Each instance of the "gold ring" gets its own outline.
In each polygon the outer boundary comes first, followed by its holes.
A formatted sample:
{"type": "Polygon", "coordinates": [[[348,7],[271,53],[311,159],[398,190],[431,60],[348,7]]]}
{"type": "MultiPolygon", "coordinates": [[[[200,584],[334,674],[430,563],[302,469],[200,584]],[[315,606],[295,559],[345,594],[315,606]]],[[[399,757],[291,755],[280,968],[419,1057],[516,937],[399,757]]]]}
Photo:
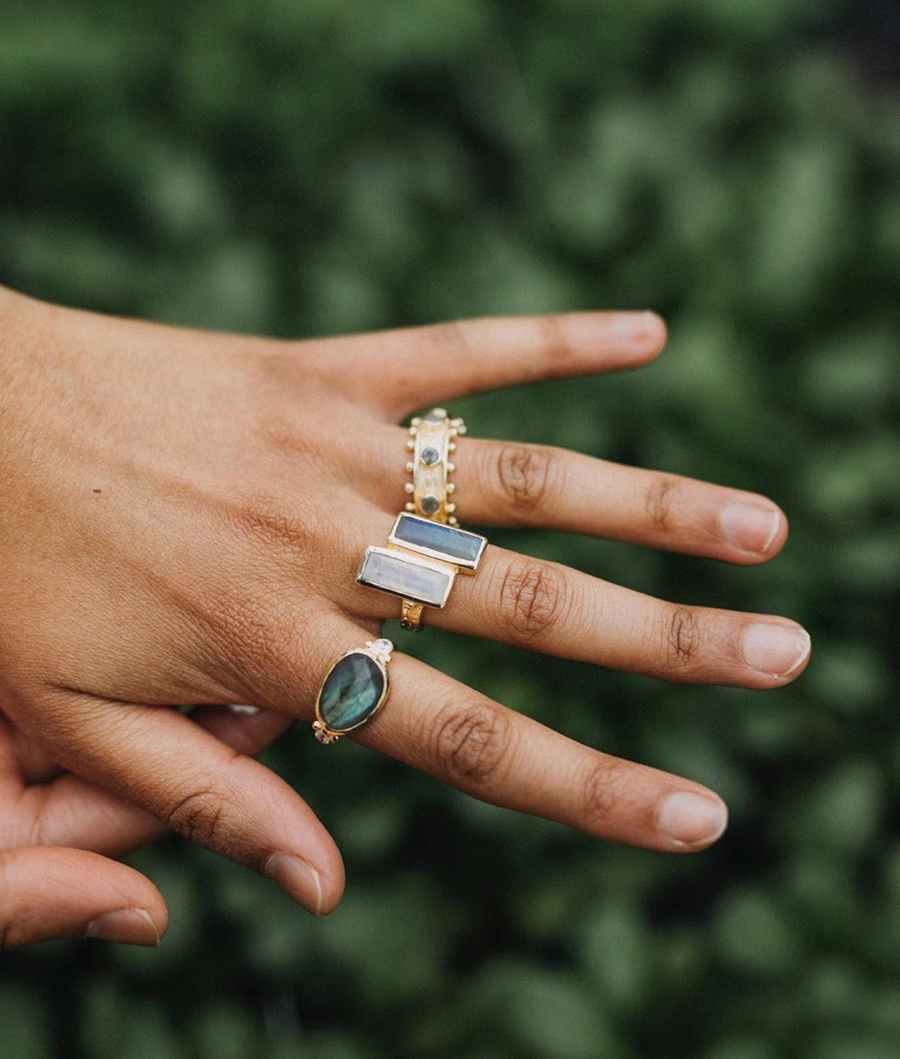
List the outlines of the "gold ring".
{"type": "Polygon", "coordinates": [[[358,584],[402,598],[401,622],[406,628],[416,629],[420,627],[423,607],[443,608],[446,604],[458,574],[473,575],[478,571],[488,540],[483,536],[406,512],[401,512],[397,517],[384,546],[370,546],[365,550],[357,575],[358,584]]]}
{"type": "Polygon", "coordinates": [[[400,623],[401,627],[409,630],[416,631],[420,630],[424,605],[420,603],[416,603],[404,598],[401,602],[401,608],[400,623]]]}
{"type": "MultiPolygon", "coordinates": [[[[460,417],[451,418],[445,409],[435,407],[423,416],[412,418],[406,447],[413,455],[405,467],[412,479],[405,484],[405,491],[413,497],[405,503],[406,511],[442,524],[457,526],[456,503],[450,498],[457,486],[449,479],[456,467],[451,459],[457,448],[457,437],[466,433],[466,425],[460,417]]],[[[404,628],[416,631],[421,627],[423,604],[404,598],[401,604],[400,625],[404,628]]]]}
{"type": "Polygon", "coordinates": [[[423,416],[412,418],[406,448],[412,455],[406,466],[411,478],[404,487],[411,498],[406,503],[406,511],[442,523],[457,525],[456,503],[449,498],[455,491],[455,484],[449,479],[455,468],[451,458],[457,447],[456,437],[466,433],[466,426],[461,418],[451,418],[444,408],[434,408],[423,416]]]}
{"type": "Polygon", "coordinates": [[[337,658],[330,666],[321,684],[315,705],[316,719],[312,725],[316,737],[321,743],[329,744],[370,721],[382,708],[388,697],[390,685],[388,667],[394,644],[389,640],[381,638],[366,642],[365,647],[352,649],[337,658]]]}

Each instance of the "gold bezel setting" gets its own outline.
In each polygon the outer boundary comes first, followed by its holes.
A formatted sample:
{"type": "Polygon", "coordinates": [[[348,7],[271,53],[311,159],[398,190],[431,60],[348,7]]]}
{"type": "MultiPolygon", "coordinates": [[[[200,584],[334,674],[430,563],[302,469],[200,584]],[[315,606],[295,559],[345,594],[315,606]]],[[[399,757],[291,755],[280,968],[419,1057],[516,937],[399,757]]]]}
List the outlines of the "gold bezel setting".
{"type": "Polygon", "coordinates": [[[453,586],[458,569],[454,564],[426,558],[396,546],[388,547],[368,546],[363,556],[357,574],[357,582],[365,587],[410,600],[414,603],[440,609],[445,606],[453,586]],[[410,586],[392,585],[385,579],[377,580],[371,576],[367,576],[367,570],[373,560],[381,557],[401,563],[412,573],[417,569],[442,576],[444,580],[444,587],[439,595],[410,591],[410,586]]]}
{"type": "Polygon", "coordinates": [[[315,705],[316,720],[311,724],[316,738],[319,742],[327,745],[335,742],[342,737],[363,726],[379,713],[387,699],[390,688],[390,676],[388,667],[394,647],[393,643],[385,638],[379,638],[373,641],[367,641],[364,648],[351,648],[333,660],[320,683],[315,705]],[[330,729],[322,718],[320,709],[322,693],[329,677],[340,662],[354,655],[365,655],[374,661],[383,678],[383,685],[381,693],[376,703],[362,720],[347,728],[337,729],[330,729]]]}
{"type": "Polygon", "coordinates": [[[397,516],[387,539],[388,547],[415,553],[432,560],[454,566],[458,572],[468,576],[476,573],[488,542],[484,536],[459,528],[458,525],[442,524],[435,525],[436,521],[408,512],[401,512],[397,516]],[[475,547],[474,553],[469,555],[453,553],[442,549],[437,541],[430,544],[402,537],[401,530],[404,526],[420,526],[427,536],[428,530],[444,539],[443,543],[471,542],[475,547]]]}

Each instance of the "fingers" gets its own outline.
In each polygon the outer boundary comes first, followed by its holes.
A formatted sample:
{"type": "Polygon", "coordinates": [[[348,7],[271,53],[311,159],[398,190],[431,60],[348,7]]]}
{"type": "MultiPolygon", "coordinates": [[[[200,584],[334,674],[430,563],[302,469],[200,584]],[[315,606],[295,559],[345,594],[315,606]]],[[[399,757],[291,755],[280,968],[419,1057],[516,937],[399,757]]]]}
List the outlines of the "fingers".
{"type": "Polygon", "coordinates": [[[632,468],[552,447],[465,439],[461,444],[454,475],[460,512],[466,520],[479,525],[533,526],[604,537],[745,564],[764,562],[778,553],[787,538],[787,520],[778,507],[764,497],[679,476],[632,468]]]}
{"type": "Polygon", "coordinates": [[[341,898],[344,882],[343,864],[335,844],[307,804],[286,783],[257,762],[230,749],[182,714],[134,705],[106,703],[87,696],[60,695],[54,700],[47,728],[55,756],[90,780],[106,787],[145,810],[168,827],[203,846],[267,875],[310,911],[318,915],[332,910],[341,898]]]}
{"type": "MultiPolygon", "coordinates": [[[[686,852],[710,845],[724,830],[727,812],[719,797],[697,783],[594,751],[498,704],[409,657],[396,654],[390,665],[391,693],[385,708],[369,723],[351,735],[355,740],[433,775],[484,801],[550,819],[604,838],[660,850],[686,852]]],[[[310,681],[300,678],[292,690],[286,673],[263,692],[272,706],[308,720],[314,713],[310,681]]],[[[365,641],[367,632],[348,623],[334,641],[335,654],[365,641]]],[[[327,667],[317,674],[316,686],[327,667]]]]}
{"type": "Polygon", "coordinates": [[[238,707],[201,707],[191,712],[191,720],[212,734],[224,744],[241,754],[254,757],[276,740],[291,723],[291,718],[280,714],[250,706],[239,707],[239,712],[232,712],[238,707]]]}
{"type": "Polygon", "coordinates": [[[48,784],[21,785],[14,799],[4,798],[5,809],[0,839],[0,849],[20,846],[66,846],[118,857],[164,834],[166,829],[150,813],[106,790],[77,776],[67,773],[48,784]]]}
{"type": "Polygon", "coordinates": [[[605,839],[667,852],[689,852],[707,847],[719,837],[726,827],[727,811],[719,797],[700,784],[590,749],[481,695],[408,656],[396,655],[391,664],[391,697],[383,710],[354,736],[360,742],[426,772],[486,802],[549,819],[605,839]]]}
{"type": "MultiPolygon", "coordinates": [[[[29,777],[7,773],[0,788],[4,800],[15,808],[4,813],[0,830],[0,849],[22,845],[63,846],[89,850],[109,856],[121,856],[165,834],[167,829],[155,816],[136,805],[78,776],[68,773],[49,783],[37,783],[29,777]]],[[[213,734],[226,745],[243,754],[254,756],[276,739],[292,721],[290,717],[266,711],[237,717],[221,707],[207,707],[192,711],[191,720],[213,734]]],[[[7,753],[13,746],[11,733],[6,742],[0,742],[0,765],[14,766],[16,760],[7,753]]]]}
{"type": "Polygon", "coordinates": [[[168,913],[161,895],[149,880],[131,868],[85,851],[47,847],[8,850],[0,853],[0,950],[51,939],[89,937],[142,945],[156,945],[168,926],[168,913]]]}
{"type": "MultiPolygon", "coordinates": [[[[681,476],[624,466],[556,447],[466,438],[459,439],[453,474],[457,513],[466,524],[545,528],[626,541],[688,554],[700,555],[746,565],[768,561],[780,551],[788,536],[787,520],[781,510],[766,497],[681,476]]],[[[372,473],[359,482],[358,491],[374,504],[401,507],[408,498],[403,490],[407,432],[386,427],[369,442],[372,473]],[[385,490],[385,482],[394,482],[397,491],[385,490]]]]}
{"type": "Polygon", "coordinates": [[[538,317],[513,317],[476,319],[356,336],[306,342],[300,345],[307,366],[339,385],[342,393],[375,404],[391,418],[397,419],[422,406],[504,386],[552,378],[598,373],[635,367],[655,357],[664,346],[666,333],[662,320],[651,312],[587,312],[538,317]],[[374,365],[376,370],[366,370],[365,364],[374,365]]]}
{"type": "Polygon", "coordinates": [[[797,624],[783,618],[671,603],[609,583],[556,563],[550,563],[498,549],[488,549],[482,571],[474,578],[459,579],[447,609],[434,615],[432,624],[495,639],[551,654],[672,680],[760,688],[777,687],[792,680],[804,669],[810,649],[809,635],[797,624]]]}
{"type": "MultiPolygon", "coordinates": [[[[810,637],[800,625],[781,617],[674,604],[612,584],[567,567],[489,546],[477,576],[458,576],[445,609],[427,609],[425,620],[431,625],[520,646],[545,653],[672,680],[761,688],[778,687],[796,678],[805,667],[810,652],[810,637]]],[[[383,594],[360,588],[354,596],[357,613],[369,616],[389,617],[398,615],[399,601],[383,594]]]]}
{"type": "MultiPolygon", "coordinates": [[[[727,810],[717,796],[697,783],[596,752],[498,704],[409,657],[396,654],[390,664],[391,692],[385,708],[369,723],[351,735],[355,740],[429,773],[484,801],[554,820],[604,838],[660,850],[685,852],[706,847],[724,831],[727,810]]],[[[312,675],[283,658],[280,672],[260,694],[275,708],[307,720],[313,717],[314,692],[328,666],[312,675]]],[[[332,638],[335,655],[364,642],[371,632],[345,621],[332,638]]],[[[258,671],[275,672],[277,664],[258,671]]]]}
{"type": "Polygon", "coordinates": [[[479,576],[458,581],[446,612],[436,612],[433,623],[552,654],[671,680],[762,688],[779,686],[795,678],[806,664],[810,646],[808,634],[795,623],[780,617],[674,604],[603,581],[567,567],[496,549],[489,549],[479,576]]]}

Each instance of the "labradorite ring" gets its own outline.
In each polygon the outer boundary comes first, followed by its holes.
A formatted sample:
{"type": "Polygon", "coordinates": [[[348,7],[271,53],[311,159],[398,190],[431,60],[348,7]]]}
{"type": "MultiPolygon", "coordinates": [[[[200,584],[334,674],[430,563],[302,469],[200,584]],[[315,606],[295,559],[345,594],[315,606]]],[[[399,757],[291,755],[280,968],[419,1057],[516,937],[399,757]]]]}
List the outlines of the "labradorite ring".
{"type": "Polygon", "coordinates": [[[365,648],[356,648],[344,653],[332,663],[321,685],[316,702],[316,719],[312,725],[316,738],[324,744],[330,744],[367,723],[380,711],[387,699],[390,686],[388,668],[394,644],[389,640],[381,638],[366,642],[365,648]]]}
{"type": "Polygon", "coordinates": [[[406,448],[411,455],[405,469],[411,478],[404,487],[410,498],[405,505],[405,511],[442,523],[456,525],[455,502],[450,499],[455,490],[455,484],[449,479],[455,469],[451,458],[457,447],[456,437],[467,433],[462,418],[451,418],[444,408],[434,408],[423,416],[412,418],[406,448]]]}

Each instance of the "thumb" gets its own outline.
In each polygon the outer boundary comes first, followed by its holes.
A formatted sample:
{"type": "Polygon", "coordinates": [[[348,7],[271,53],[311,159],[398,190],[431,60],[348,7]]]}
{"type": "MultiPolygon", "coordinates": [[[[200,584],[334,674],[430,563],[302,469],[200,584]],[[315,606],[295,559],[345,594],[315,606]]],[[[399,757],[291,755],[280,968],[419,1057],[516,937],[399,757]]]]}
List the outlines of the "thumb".
{"type": "Polygon", "coordinates": [[[162,896],[151,882],[132,868],[90,852],[59,847],[29,847],[0,851],[0,950],[52,939],[91,937],[140,945],[157,945],[168,924],[168,913],[162,896]]]}

